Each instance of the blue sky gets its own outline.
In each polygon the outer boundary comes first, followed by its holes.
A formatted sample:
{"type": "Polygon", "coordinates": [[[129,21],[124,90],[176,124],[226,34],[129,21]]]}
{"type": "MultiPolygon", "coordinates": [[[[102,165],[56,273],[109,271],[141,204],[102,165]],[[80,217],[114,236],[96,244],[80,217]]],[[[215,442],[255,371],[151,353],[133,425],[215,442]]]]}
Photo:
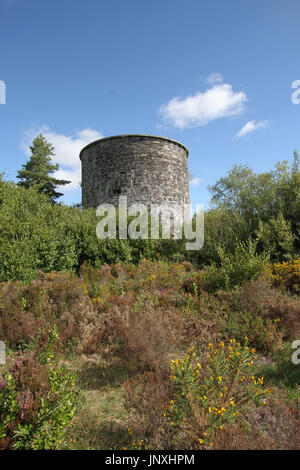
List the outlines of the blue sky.
{"type": "Polygon", "coordinates": [[[208,205],[210,197],[207,187],[229,171],[233,164],[247,164],[259,172],[271,170],[277,161],[291,159],[294,148],[300,150],[300,104],[293,104],[291,97],[294,92],[298,102],[297,88],[292,90],[292,82],[300,89],[300,56],[299,0],[132,0],[0,0],[0,85],[6,84],[6,104],[0,104],[0,141],[1,171],[5,171],[8,179],[15,180],[17,171],[27,159],[28,146],[37,133],[43,132],[56,149],[56,158],[61,168],[59,176],[70,178],[73,184],[64,187],[64,203],[81,201],[79,150],[92,140],[113,135],[137,133],[160,135],[178,140],[189,148],[189,170],[195,176],[191,186],[191,202],[208,205]]]}

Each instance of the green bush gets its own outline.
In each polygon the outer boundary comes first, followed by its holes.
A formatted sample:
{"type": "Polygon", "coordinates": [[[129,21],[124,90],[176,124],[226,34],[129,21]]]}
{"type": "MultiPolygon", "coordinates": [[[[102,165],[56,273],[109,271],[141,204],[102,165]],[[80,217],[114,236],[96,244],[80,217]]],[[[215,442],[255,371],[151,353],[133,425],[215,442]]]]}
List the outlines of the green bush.
{"type": "Polygon", "coordinates": [[[282,261],[290,261],[295,255],[294,244],[296,237],[292,232],[291,221],[286,220],[280,212],[277,217],[272,218],[266,222],[259,221],[258,237],[259,241],[258,248],[261,250],[268,251],[271,255],[271,260],[282,261]]]}
{"type": "Polygon", "coordinates": [[[235,246],[233,252],[225,252],[224,248],[219,246],[217,250],[220,258],[220,266],[218,266],[214,263],[203,270],[199,279],[200,283],[200,286],[209,292],[213,292],[219,289],[229,289],[233,288],[258,277],[266,267],[269,259],[269,255],[265,253],[261,254],[256,254],[256,249],[257,241],[252,241],[249,237],[248,242],[238,241],[235,246]]]}
{"type": "MultiPolygon", "coordinates": [[[[99,268],[106,263],[113,264],[120,262],[138,264],[144,259],[156,259],[160,257],[164,259],[186,259],[184,240],[144,239],[99,239],[96,234],[96,227],[100,220],[94,209],[82,209],[51,203],[48,197],[32,188],[27,189],[6,181],[0,176],[0,283],[13,279],[27,282],[32,279],[36,278],[38,269],[44,272],[59,271],[79,271],[80,266],[84,263],[88,266],[99,268]]],[[[117,232],[118,236],[118,212],[117,214],[117,232]]]]}
{"type": "Polygon", "coordinates": [[[189,350],[184,359],[180,358],[172,361],[171,370],[171,380],[174,386],[174,392],[169,404],[165,408],[164,415],[173,427],[174,431],[174,440],[185,438],[187,443],[193,448],[212,447],[215,435],[228,425],[236,422],[238,418],[247,408],[251,401],[257,405],[266,404],[266,397],[269,392],[263,385],[263,377],[259,378],[254,377],[253,372],[254,351],[247,346],[247,336],[244,347],[233,339],[226,345],[221,341],[216,349],[209,343],[208,360],[204,366],[197,362],[195,348],[189,350]]]}
{"type": "Polygon", "coordinates": [[[56,328],[55,326],[49,335],[46,348],[38,359],[33,353],[17,357],[4,377],[0,377],[0,449],[29,449],[38,450],[59,448],[63,443],[64,434],[71,421],[76,408],[77,396],[75,384],[76,376],[68,371],[65,367],[59,366],[53,355],[53,346],[59,340],[56,328]]]}
{"type": "Polygon", "coordinates": [[[96,226],[99,221],[94,210],[90,209],[81,211],[77,208],[51,203],[48,197],[31,188],[27,189],[15,185],[0,178],[0,283],[13,279],[28,281],[35,278],[39,269],[45,272],[56,271],[78,271],[83,262],[96,267],[101,267],[105,262],[111,264],[119,262],[139,261],[154,254],[155,241],[149,240],[99,240],[96,235],[96,226]]]}
{"type": "Polygon", "coordinates": [[[255,230],[250,230],[247,217],[238,211],[231,212],[225,206],[210,210],[205,214],[204,245],[200,250],[186,251],[184,239],[107,239],[99,240],[96,235],[96,227],[100,220],[94,209],[84,209],[51,203],[48,197],[32,188],[27,189],[6,181],[0,176],[0,283],[13,279],[27,282],[37,276],[37,271],[69,271],[78,272],[82,263],[99,268],[105,263],[114,264],[119,262],[139,264],[143,259],[163,259],[169,261],[190,261],[199,268],[205,268],[205,289],[212,290],[230,288],[256,276],[267,258],[264,253],[269,250],[272,260],[287,259],[294,255],[296,240],[291,221],[281,215],[258,222],[255,230]],[[257,242],[252,242],[249,236],[253,236],[258,233],[257,242]]]}
{"type": "Polygon", "coordinates": [[[204,231],[204,245],[200,250],[190,251],[187,255],[189,260],[193,262],[198,268],[202,268],[209,264],[214,262],[218,265],[220,261],[218,250],[220,245],[226,252],[232,252],[236,244],[237,240],[246,240],[249,236],[248,222],[241,215],[233,214],[228,210],[221,208],[216,209],[211,209],[205,212],[204,231]]]}
{"type": "Polygon", "coordinates": [[[281,344],[283,335],[278,328],[278,325],[268,318],[264,318],[258,314],[254,315],[246,311],[235,312],[229,312],[224,319],[224,323],[222,329],[223,334],[229,338],[234,337],[241,341],[246,334],[249,339],[249,343],[258,350],[265,353],[271,353],[281,344]]]}
{"type": "Polygon", "coordinates": [[[27,281],[35,277],[38,269],[48,272],[52,270],[71,270],[75,268],[77,263],[76,242],[70,231],[70,225],[75,209],[51,204],[48,197],[39,193],[33,189],[26,189],[0,179],[0,282],[15,279],[27,281]]]}

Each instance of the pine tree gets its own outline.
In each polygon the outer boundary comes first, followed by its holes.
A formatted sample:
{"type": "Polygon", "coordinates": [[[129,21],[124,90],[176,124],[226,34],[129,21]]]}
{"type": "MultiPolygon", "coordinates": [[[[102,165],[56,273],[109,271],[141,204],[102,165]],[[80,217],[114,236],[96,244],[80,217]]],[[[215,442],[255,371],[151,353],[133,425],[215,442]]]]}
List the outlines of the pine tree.
{"type": "Polygon", "coordinates": [[[51,175],[56,171],[60,169],[58,163],[53,164],[50,156],[54,156],[54,148],[41,133],[33,140],[32,147],[30,145],[31,155],[27,163],[21,167],[24,169],[19,170],[17,176],[20,180],[17,184],[27,188],[31,187],[35,188],[39,191],[48,195],[52,202],[64,194],[56,192],[55,188],[59,186],[65,185],[70,183],[70,181],[56,179],[51,175]]]}

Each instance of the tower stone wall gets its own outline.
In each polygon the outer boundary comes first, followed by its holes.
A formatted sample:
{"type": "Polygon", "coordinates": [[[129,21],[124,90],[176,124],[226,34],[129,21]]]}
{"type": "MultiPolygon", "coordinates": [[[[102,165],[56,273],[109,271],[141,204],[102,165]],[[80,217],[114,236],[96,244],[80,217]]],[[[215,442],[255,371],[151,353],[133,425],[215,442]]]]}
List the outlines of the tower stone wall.
{"type": "Polygon", "coordinates": [[[168,138],[148,135],[121,135],[101,139],[91,143],[82,149],[80,153],[80,158],[82,162],[82,204],[84,208],[96,208],[103,203],[108,203],[118,206],[119,196],[127,196],[128,205],[136,203],[142,203],[148,207],[152,204],[166,205],[171,208],[176,206],[181,210],[184,204],[189,204],[189,183],[187,159],[188,151],[184,145],[168,138]]]}

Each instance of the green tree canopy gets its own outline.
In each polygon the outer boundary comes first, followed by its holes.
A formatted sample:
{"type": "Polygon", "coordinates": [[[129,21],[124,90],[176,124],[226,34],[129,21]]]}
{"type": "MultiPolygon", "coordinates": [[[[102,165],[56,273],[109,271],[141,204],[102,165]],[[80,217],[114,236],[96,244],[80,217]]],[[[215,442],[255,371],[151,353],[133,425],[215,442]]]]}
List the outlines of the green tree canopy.
{"type": "Polygon", "coordinates": [[[30,147],[31,155],[28,161],[18,172],[17,178],[21,179],[17,184],[26,188],[32,187],[36,189],[40,192],[46,194],[51,200],[53,202],[58,198],[63,195],[55,190],[58,186],[62,186],[70,183],[70,181],[57,179],[51,175],[56,171],[59,170],[59,165],[52,163],[51,157],[54,156],[54,148],[41,133],[33,140],[33,144],[30,147]]]}
{"type": "Polygon", "coordinates": [[[235,165],[229,172],[227,176],[220,178],[214,185],[207,187],[212,195],[212,202],[214,207],[219,208],[225,208],[250,218],[251,220],[256,219],[268,220],[271,217],[277,216],[281,212],[289,219],[300,220],[300,178],[299,157],[297,151],[294,151],[292,164],[290,166],[288,161],[278,162],[275,170],[268,172],[257,174],[247,166],[235,165]]]}

